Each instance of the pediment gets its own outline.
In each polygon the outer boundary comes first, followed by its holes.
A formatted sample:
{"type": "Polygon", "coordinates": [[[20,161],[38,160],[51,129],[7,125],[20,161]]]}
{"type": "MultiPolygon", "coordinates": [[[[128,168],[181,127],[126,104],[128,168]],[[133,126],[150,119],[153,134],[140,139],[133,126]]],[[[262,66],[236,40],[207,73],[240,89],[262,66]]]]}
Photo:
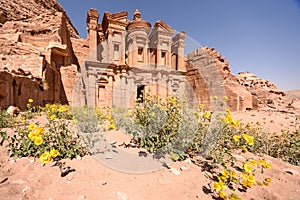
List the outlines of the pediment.
{"type": "Polygon", "coordinates": [[[105,12],[104,14],[107,19],[112,20],[120,21],[125,22],[127,21],[128,13],[128,11],[123,11],[121,12],[113,13],[105,12]]]}
{"type": "Polygon", "coordinates": [[[161,20],[157,21],[154,25],[154,27],[155,31],[168,33],[173,34],[175,33],[175,30],[173,29],[167,24],[163,21],[161,20]]]}

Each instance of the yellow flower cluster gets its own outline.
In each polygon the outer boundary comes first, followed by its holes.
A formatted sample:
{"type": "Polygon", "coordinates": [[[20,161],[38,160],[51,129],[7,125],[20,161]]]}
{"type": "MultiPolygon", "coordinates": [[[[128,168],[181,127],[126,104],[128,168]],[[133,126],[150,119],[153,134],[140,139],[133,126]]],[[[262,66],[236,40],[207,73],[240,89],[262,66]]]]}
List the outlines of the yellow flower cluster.
{"type": "Polygon", "coordinates": [[[55,149],[53,149],[49,152],[47,151],[42,154],[41,153],[40,159],[41,163],[45,164],[49,163],[52,159],[53,158],[57,157],[59,155],[59,151],[55,149]]]}
{"type": "Polygon", "coordinates": [[[259,163],[263,168],[272,169],[272,165],[264,160],[265,159],[261,159],[258,161],[259,163]]]}
{"type": "MultiPolygon", "coordinates": [[[[214,184],[214,188],[218,193],[220,198],[226,200],[224,199],[228,199],[228,197],[225,191],[223,190],[226,188],[226,184],[225,183],[229,181],[229,182],[231,181],[237,183],[237,174],[233,171],[228,170],[224,169],[219,175],[218,178],[218,182],[215,182],[214,184]]],[[[234,200],[240,198],[235,194],[233,194],[229,196],[229,199],[234,200]]]]}
{"type": "Polygon", "coordinates": [[[242,179],[243,177],[243,181],[241,183],[242,186],[246,188],[247,187],[251,188],[253,185],[255,181],[254,175],[252,174],[243,173],[242,175],[241,173],[242,179]]]}
{"type": "Polygon", "coordinates": [[[116,129],[115,123],[113,119],[110,115],[107,115],[106,118],[107,119],[109,120],[108,128],[109,130],[113,130],[116,129]]]}
{"type": "Polygon", "coordinates": [[[253,146],[254,144],[254,137],[247,134],[242,134],[243,139],[246,141],[249,146],[253,146]]]}
{"type": "Polygon", "coordinates": [[[55,104],[46,104],[45,106],[45,110],[47,114],[48,117],[52,120],[57,119],[55,118],[60,118],[62,113],[63,114],[64,114],[68,112],[69,110],[68,106],[55,104]]]}
{"type": "Polygon", "coordinates": [[[206,111],[203,115],[204,118],[206,119],[210,119],[211,117],[211,116],[210,112],[206,111]]]}
{"type": "Polygon", "coordinates": [[[44,132],[44,128],[39,126],[37,126],[34,124],[29,124],[27,127],[30,131],[28,135],[28,137],[32,142],[33,140],[34,144],[39,146],[40,145],[43,143],[43,139],[42,135],[44,132]]]}
{"type": "Polygon", "coordinates": [[[225,187],[226,189],[226,187],[223,181],[218,181],[220,182],[215,182],[214,185],[214,189],[219,192],[220,191],[222,191],[225,187]]]}
{"type": "Polygon", "coordinates": [[[247,145],[252,146],[254,145],[254,137],[247,134],[242,134],[242,137],[241,136],[237,135],[234,135],[233,138],[235,142],[240,142],[241,138],[242,138],[244,139],[247,145]]]}
{"type": "Polygon", "coordinates": [[[237,120],[233,120],[232,118],[230,109],[226,109],[226,114],[224,118],[223,119],[226,124],[236,126],[234,127],[238,127],[239,125],[239,121],[237,120]]]}

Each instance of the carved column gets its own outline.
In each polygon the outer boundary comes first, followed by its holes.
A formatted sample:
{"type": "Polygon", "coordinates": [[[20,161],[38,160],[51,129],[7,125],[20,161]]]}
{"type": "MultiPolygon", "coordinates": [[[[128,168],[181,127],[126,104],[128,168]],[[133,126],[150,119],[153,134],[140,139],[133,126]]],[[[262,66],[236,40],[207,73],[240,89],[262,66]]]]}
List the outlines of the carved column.
{"type": "Polygon", "coordinates": [[[121,39],[122,43],[121,41],[120,56],[120,61],[119,61],[121,65],[125,65],[125,55],[126,51],[125,46],[126,43],[125,38],[125,32],[122,32],[121,39]]]}
{"type": "Polygon", "coordinates": [[[88,73],[88,86],[87,91],[88,89],[87,94],[87,105],[90,106],[95,106],[96,100],[96,78],[97,74],[96,69],[90,69],[88,73]]]}
{"type": "Polygon", "coordinates": [[[158,46],[157,48],[157,65],[162,65],[161,52],[161,50],[158,46]]]}
{"type": "Polygon", "coordinates": [[[114,104],[114,100],[113,102],[114,97],[113,92],[113,85],[114,87],[113,80],[113,76],[109,76],[108,79],[109,83],[108,84],[108,90],[107,95],[108,93],[107,101],[106,105],[109,106],[115,105],[114,104]]]}
{"type": "Polygon", "coordinates": [[[132,52],[132,66],[135,67],[137,66],[138,52],[138,48],[135,36],[133,39],[132,52]]]}
{"type": "Polygon", "coordinates": [[[110,30],[108,32],[108,38],[107,40],[108,44],[108,48],[107,52],[108,62],[111,63],[113,62],[113,56],[114,48],[112,40],[113,32],[114,31],[110,30]]]}
{"type": "Polygon", "coordinates": [[[90,9],[88,12],[87,18],[88,34],[88,40],[89,48],[91,49],[90,60],[96,61],[97,59],[97,38],[98,34],[97,33],[98,23],[99,13],[94,9],[90,9]]]}

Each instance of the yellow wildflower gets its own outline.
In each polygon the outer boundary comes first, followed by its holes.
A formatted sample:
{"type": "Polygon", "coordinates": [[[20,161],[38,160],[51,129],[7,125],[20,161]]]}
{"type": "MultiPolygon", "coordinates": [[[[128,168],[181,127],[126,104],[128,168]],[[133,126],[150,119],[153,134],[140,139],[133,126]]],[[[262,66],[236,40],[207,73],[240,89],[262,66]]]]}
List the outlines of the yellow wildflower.
{"type": "Polygon", "coordinates": [[[201,111],[204,107],[204,104],[199,104],[199,108],[201,111]]]}
{"type": "Polygon", "coordinates": [[[224,100],[227,101],[228,100],[228,96],[223,96],[224,100]]]}
{"type": "Polygon", "coordinates": [[[59,151],[55,149],[52,149],[50,152],[51,157],[55,158],[56,157],[59,155],[59,151]]]}
{"type": "Polygon", "coordinates": [[[231,124],[236,127],[238,127],[239,123],[239,121],[237,120],[232,120],[231,124]]]}
{"type": "Polygon", "coordinates": [[[243,187],[247,187],[251,188],[253,185],[255,181],[255,179],[253,175],[252,174],[246,175],[247,174],[243,174],[241,175],[244,180],[241,184],[243,187]]]}
{"type": "Polygon", "coordinates": [[[261,165],[264,169],[265,168],[272,169],[272,165],[269,163],[268,163],[263,159],[262,159],[258,161],[261,165]]]}
{"type": "Polygon", "coordinates": [[[250,174],[249,176],[248,174],[247,181],[252,183],[252,185],[255,181],[255,179],[253,175],[254,174],[250,174]]]}
{"type": "Polygon", "coordinates": [[[116,128],[115,124],[110,123],[108,126],[108,129],[112,130],[115,129],[116,129],[116,128]]]}
{"type": "Polygon", "coordinates": [[[216,101],[219,99],[217,98],[219,97],[215,96],[212,98],[216,101]]]}
{"type": "Polygon", "coordinates": [[[32,141],[34,141],[36,137],[37,137],[36,132],[32,131],[30,133],[29,131],[28,138],[32,141]]]}
{"type": "Polygon", "coordinates": [[[220,191],[225,188],[225,184],[221,181],[217,182],[214,183],[214,188],[216,191],[220,191]]]}
{"type": "Polygon", "coordinates": [[[232,176],[235,180],[237,178],[237,174],[233,171],[231,173],[231,178],[232,176]]]}
{"type": "Polygon", "coordinates": [[[237,194],[233,193],[232,193],[229,198],[229,200],[240,200],[240,198],[237,194]]]}
{"type": "Polygon", "coordinates": [[[57,108],[55,104],[51,105],[50,108],[51,112],[56,112],[57,110],[57,108]]]}
{"type": "Polygon", "coordinates": [[[241,136],[235,135],[234,134],[233,138],[235,142],[239,142],[241,138],[241,136]]]}
{"type": "Polygon", "coordinates": [[[272,181],[272,178],[266,178],[265,181],[269,183],[273,182],[272,181]]]}
{"type": "Polygon", "coordinates": [[[204,118],[209,119],[211,118],[211,114],[209,112],[205,112],[203,115],[204,118]]]}
{"type": "Polygon", "coordinates": [[[244,167],[244,171],[248,174],[251,174],[252,173],[252,169],[251,165],[250,165],[247,163],[245,163],[243,167],[244,167]]]}
{"type": "Polygon", "coordinates": [[[260,186],[263,186],[264,184],[262,182],[258,181],[255,182],[260,186]]]}
{"type": "Polygon", "coordinates": [[[220,198],[225,199],[223,200],[227,199],[227,195],[224,191],[220,191],[219,194],[220,198]]]}
{"type": "Polygon", "coordinates": [[[252,160],[249,161],[250,165],[255,166],[257,166],[257,161],[256,161],[252,159],[252,160]]]}
{"type": "Polygon", "coordinates": [[[58,110],[58,112],[65,112],[69,109],[65,106],[60,106],[58,110]]]}
{"type": "Polygon", "coordinates": [[[228,173],[230,172],[224,169],[221,173],[221,175],[225,177],[225,178],[229,178],[230,173],[228,173]]]}
{"type": "Polygon", "coordinates": [[[253,146],[254,144],[254,137],[247,134],[242,134],[243,137],[249,146],[253,146]]]}
{"type": "Polygon", "coordinates": [[[28,99],[28,102],[31,103],[33,102],[33,99],[28,99]]]}
{"type": "Polygon", "coordinates": [[[37,127],[35,132],[36,132],[37,135],[42,135],[44,132],[44,128],[42,127],[37,127]]]}
{"type": "Polygon", "coordinates": [[[40,157],[40,159],[41,163],[46,164],[50,162],[52,158],[50,153],[46,151],[46,152],[43,153],[40,157]]]}
{"type": "Polygon", "coordinates": [[[26,127],[30,130],[34,130],[36,127],[36,125],[34,124],[30,124],[26,127]]]}
{"type": "Polygon", "coordinates": [[[175,154],[172,152],[170,154],[170,158],[174,161],[175,161],[179,160],[179,156],[175,154]]]}
{"type": "Polygon", "coordinates": [[[52,121],[53,120],[56,118],[56,114],[55,116],[54,114],[49,117],[52,121]]]}
{"type": "Polygon", "coordinates": [[[42,136],[36,136],[34,140],[34,144],[38,146],[42,144],[43,143],[43,139],[42,136]]]}
{"type": "Polygon", "coordinates": [[[247,153],[248,151],[247,147],[244,145],[242,147],[242,151],[243,153],[247,153]]]}

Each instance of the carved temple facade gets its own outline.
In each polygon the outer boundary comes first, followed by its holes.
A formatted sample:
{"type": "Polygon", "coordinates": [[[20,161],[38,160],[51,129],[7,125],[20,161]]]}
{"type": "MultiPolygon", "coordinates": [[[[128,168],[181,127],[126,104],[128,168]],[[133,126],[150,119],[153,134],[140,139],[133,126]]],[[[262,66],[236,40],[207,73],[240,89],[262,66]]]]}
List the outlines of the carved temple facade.
{"type": "Polygon", "coordinates": [[[142,20],[140,11],[136,9],[132,20],[128,20],[128,11],[114,13],[104,12],[101,23],[99,23],[100,14],[94,9],[90,9],[87,14],[87,21],[86,19],[88,33],[85,45],[89,48],[89,54],[84,63],[84,67],[81,67],[81,82],[75,86],[75,93],[81,95],[77,95],[74,100],[76,104],[85,104],[89,106],[106,107],[132,107],[138,99],[142,101],[146,92],[163,98],[173,95],[180,97],[187,97],[195,105],[202,103],[206,105],[210,108],[213,103],[213,96],[223,96],[230,94],[228,105],[233,110],[243,110],[247,108],[252,108],[252,95],[245,90],[239,91],[242,95],[235,92],[236,88],[228,85],[224,84],[224,80],[231,75],[228,64],[214,49],[202,48],[196,50],[185,57],[184,52],[186,35],[184,31],[177,33],[167,24],[161,20],[157,21],[152,27],[149,22],[142,20]]]}

